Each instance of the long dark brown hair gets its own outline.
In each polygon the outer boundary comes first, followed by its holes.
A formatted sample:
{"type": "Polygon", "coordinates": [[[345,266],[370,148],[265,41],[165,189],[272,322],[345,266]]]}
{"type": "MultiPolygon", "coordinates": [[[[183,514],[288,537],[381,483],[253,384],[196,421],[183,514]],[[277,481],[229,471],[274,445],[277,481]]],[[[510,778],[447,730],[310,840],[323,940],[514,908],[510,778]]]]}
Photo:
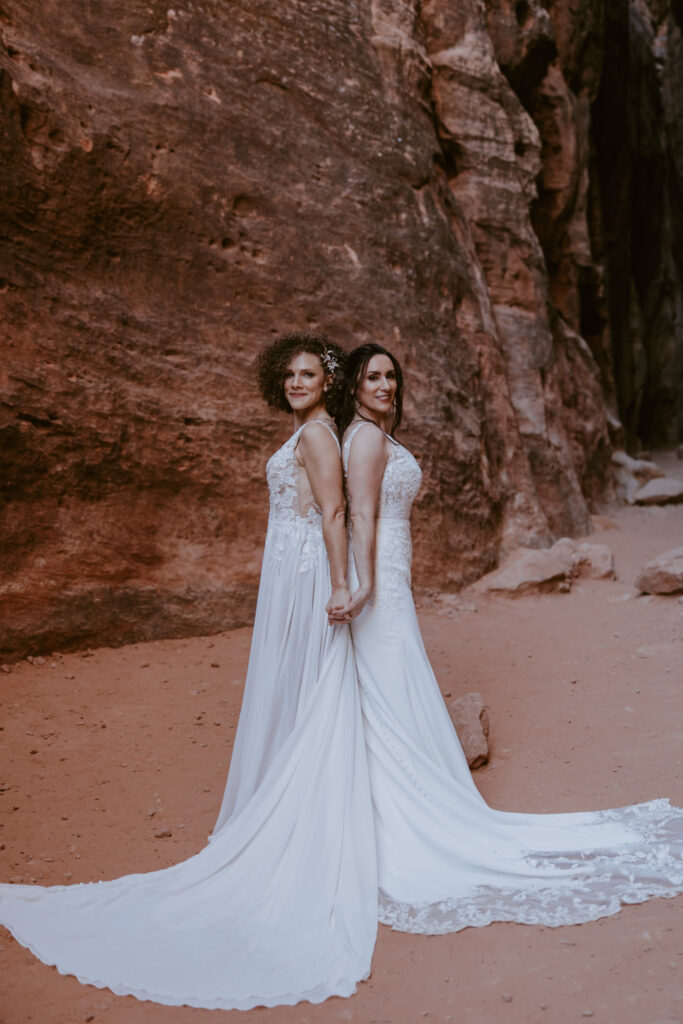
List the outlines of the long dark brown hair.
{"type": "Polygon", "coordinates": [[[381,345],[374,343],[368,343],[351,351],[346,366],[346,378],[344,394],[340,411],[336,418],[341,436],[357,413],[357,392],[366,374],[369,362],[375,355],[386,355],[391,361],[395,370],[397,387],[394,403],[394,415],[389,432],[392,437],[398,429],[402,420],[404,386],[402,369],[396,357],[381,345]]]}

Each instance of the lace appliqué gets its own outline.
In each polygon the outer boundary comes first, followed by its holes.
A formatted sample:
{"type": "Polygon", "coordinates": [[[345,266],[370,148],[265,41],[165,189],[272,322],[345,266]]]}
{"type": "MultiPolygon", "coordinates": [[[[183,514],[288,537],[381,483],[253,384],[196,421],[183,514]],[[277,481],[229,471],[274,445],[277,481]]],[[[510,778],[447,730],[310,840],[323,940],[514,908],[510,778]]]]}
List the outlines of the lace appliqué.
{"type": "Polygon", "coordinates": [[[415,458],[408,450],[398,443],[393,443],[388,457],[382,482],[378,515],[378,519],[409,519],[412,505],[420,489],[422,481],[422,472],[415,458]]]}
{"type": "Polygon", "coordinates": [[[375,590],[371,603],[373,607],[390,608],[398,608],[407,600],[412,600],[411,580],[412,547],[409,520],[384,518],[378,521],[376,540],[376,571],[375,590]]]}
{"type": "Polygon", "coordinates": [[[295,455],[295,451],[301,428],[268,460],[266,471],[270,497],[269,519],[264,552],[263,568],[273,568],[280,564],[285,553],[298,551],[297,568],[298,572],[305,572],[320,565],[326,556],[322,530],[322,518],[320,510],[315,506],[310,507],[305,515],[299,513],[298,479],[299,469],[295,455]]]}
{"type": "Polygon", "coordinates": [[[665,800],[655,800],[648,803],[594,813],[594,824],[611,823],[628,828],[634,841],[609,848],[526,856],[525,861],[530,867],[558,873],[557,879],[539,879],[536,885],[527,878],[519,887],[502,888],[482,886],[469,896],[428,903],[408,903],[396,901],[380,890],[380,921],[400,931],[427,934],[445,934],[472,926],[481,928],[497,920],[554,927],[589,922],[617,913],[622,905],[643,902],[652,897],[673,897],[683,890],[683,813],[665,800]]]}

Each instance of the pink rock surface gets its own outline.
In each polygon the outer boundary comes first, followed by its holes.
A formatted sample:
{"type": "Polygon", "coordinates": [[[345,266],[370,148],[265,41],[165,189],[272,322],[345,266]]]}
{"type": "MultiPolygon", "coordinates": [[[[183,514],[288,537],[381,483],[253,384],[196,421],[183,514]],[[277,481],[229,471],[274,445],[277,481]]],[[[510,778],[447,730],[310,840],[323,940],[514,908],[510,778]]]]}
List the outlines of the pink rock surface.
{"type": "MultiPolygon", "coordinates": [[[[403,439],[422,459],[426,483],[416,511],[416,583],[457,588],[496,566],[501,550],[587,532],[590,512],[611,498],[610,437],[639,431],[651,409],[668,409],[676,425],[675,340],[661,286],[673,288],[675,216],[655,217],[630,200],[635,156],[618,149],[627,136],[619,47],[625,35],[589,3],[433,0],[418,7],[406,0],[356,5],[295,0],[280,8],[238,1],[177,8],[134,0],[102,6],[47,0],[36,8],[11,0],[3,6],[3,183],[0,211],[6,225],[0,285],[4,331],[0,413],[3,495],[8,499],[0,515],[0,654],[6,657],[69,646],[206,632],[251,620],[265,521],[264,460],[289,431],[285,419],[268,415],[255,392],[252,361],[263,341],[284,328],[323,328],[348,347],[373,338],[393,348],[405,363],[409,389],[403,439]],[[618,219],[633,210],[656,264],[629,257],[631,227],[618,219]],[[654,375],[651,395],[637,367],[643,345],[654,375]],[[624,429],[614,414],[618,403],[628,412],[624,429]]],[[[650,109],[665,109],[668,126],[679,124],[680,32],[664,5],[638,6],[639,58],[650,109]]],[[[658,179],[668,196],[680,163],[661,147],[682,147],[672,126],[656,135],[658,179]]]]}

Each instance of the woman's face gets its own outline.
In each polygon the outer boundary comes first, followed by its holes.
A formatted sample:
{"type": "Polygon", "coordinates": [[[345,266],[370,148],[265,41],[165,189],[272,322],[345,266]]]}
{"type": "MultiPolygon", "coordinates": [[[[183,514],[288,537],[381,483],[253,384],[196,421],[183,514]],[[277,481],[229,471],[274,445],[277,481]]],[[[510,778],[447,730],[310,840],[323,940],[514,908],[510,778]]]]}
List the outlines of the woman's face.
{"type": "Polygon", "coordinates": [[[319,406],[324,406],[324,399],[326,376],[318,356],[311,353],[302,353],[293,357],[285,372],[283,384],[285,398],[294,413],[303,414],[310,412],[319,406]]]}
{"type": "Polygon", "coordinates": [[[391,413],[397,389],[396,374],[392,360],[387,355],[379,354],[373,356],[368,362],[365,373],[356,393],[356,400],[359,412],[363,415],[374,420],[386,420],[391,413]]]}

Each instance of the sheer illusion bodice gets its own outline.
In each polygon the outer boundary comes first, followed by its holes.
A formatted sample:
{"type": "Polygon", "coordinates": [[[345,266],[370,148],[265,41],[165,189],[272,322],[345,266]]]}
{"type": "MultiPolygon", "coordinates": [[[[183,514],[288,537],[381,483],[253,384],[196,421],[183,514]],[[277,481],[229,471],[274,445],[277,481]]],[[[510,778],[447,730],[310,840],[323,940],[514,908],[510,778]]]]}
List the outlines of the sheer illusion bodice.
{"type": "MultiPolygon", "coordinates": [[[[488,807],[475,786],[424,649],[410,589],[410,507],[419,489],[421,474],[414,457],[390,438],[378,510],[374,597],[351,624],[368,753],[378,864],[380,920],[400,930],[437,933],[500,921],[561,925],[592,920],[617,911],[623,902],[638,902],[652,895],[672,895],[683,890],[683,812],[663,800],[599,812],[536,815],[501,812],[488,807]]],[[[347,473],[353,443],[360,430],[377,429],[361,422],[352,424],[343,441],[343,459],[347,473]]]]}
{"type": "Polygon", "coordinates": [[[372,817],[362,725],[348,626],[329,627],[324,607],[330,593],[329,567],[322,536],[321,517],[296,452],[302,429],[324,429],[307,425],[292,436],[269,461],[270,514],[245,692],[223,805],[210,843],[197,856],[167,869],[98,883],[47,888],[21,885],[0,885],[0,921],[41,959],[88,983],[162,1003],[225,1009],[323,1000],[332,995],[349,995],[369,973],[377,926],[377,890],[372,817]]]}

